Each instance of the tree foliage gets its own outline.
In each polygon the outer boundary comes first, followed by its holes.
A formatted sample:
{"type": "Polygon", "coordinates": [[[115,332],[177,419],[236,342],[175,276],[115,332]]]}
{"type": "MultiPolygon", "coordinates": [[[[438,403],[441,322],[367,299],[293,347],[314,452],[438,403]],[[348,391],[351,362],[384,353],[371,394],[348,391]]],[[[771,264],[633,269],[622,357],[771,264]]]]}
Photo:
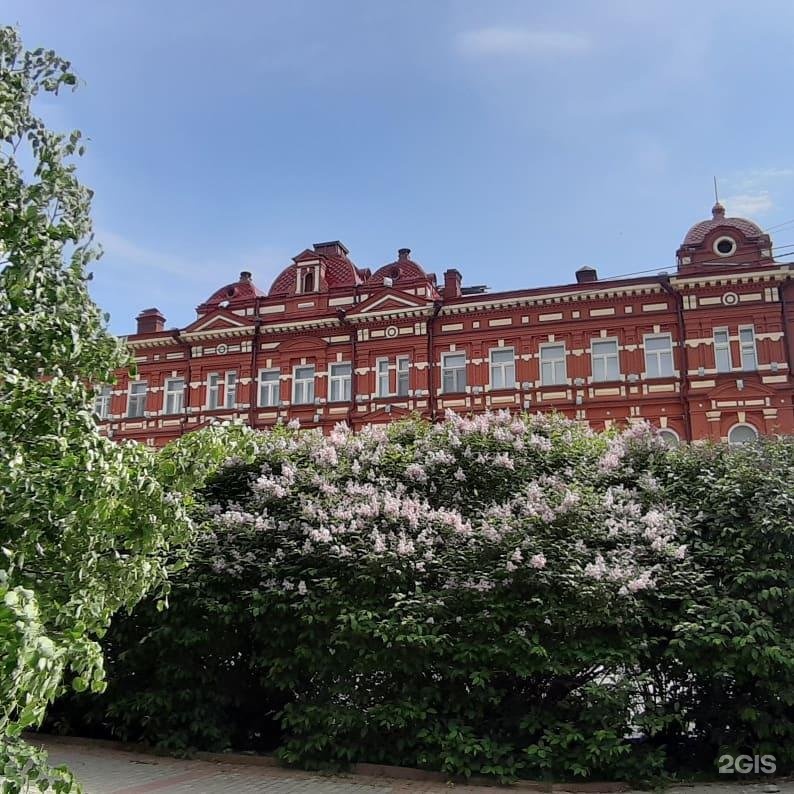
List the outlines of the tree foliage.
{"type": "Polygon", "coordinates": [[[211,479],[204,492],[205,516],[188,566],[176,576],[167,613],[147,603],[112,628],[106,641],[110,686],[107,694],[62,705],[55,727],[153,742],[167,749],[277,749],[285,762],[334,769],[358,761],[412,765],[468,776],[643,779],[670,773],[712,771],[721,752],[776,754],[779,771],[792,767],[794,630],[791,622],[794,443],[780,440],[735,451],[707,446],[669,451],[647,425],[601,436],[558,417],[491,415],[469,420],[451,415],[436,427],[412,420],[355,434],[341,427],[329,437],[285,428],[259,436],[256,460],[232,462],[211,479]]]}
{"type": "MultiPolygon", "coordinates": [[[[226,431],[214,430],[184,443],[189,456],[181,457],[179,445],[159,462],[151,452],[137,445],[116,445],[100,434],[93,413],[93,385],[112,382],[114,369],[130,364],[124,345],[107,331],[105,318],[86,292],[87,266],[100,254],[93,242],[89,190],[78,182],[74,161],[84,151],[80,132],[64,134],[49,130],[33,108],[43,94],[56,95],[78,83],[69,63],[48,50],[25,51],[15,29],[0,28],[0,441],[0,776],[2,791],[19,791],[25,781],[67,792],[74,783],[66,770],[46,770],[42,754],[21,741],[20,732],[40,723],[48,703],[62,690],[65,676],[74,690],[103,689],[103,662],[97,638],[105,632],[111,615],[121,608],[130,608],[146,593],[165,580],[169,549],[187,542],[193,529],[187,513],[191,483],[202,480],[215,457],[236,446],[226,431]]],[[[245,431],[231,431],[244,447],[245,431]]]]}

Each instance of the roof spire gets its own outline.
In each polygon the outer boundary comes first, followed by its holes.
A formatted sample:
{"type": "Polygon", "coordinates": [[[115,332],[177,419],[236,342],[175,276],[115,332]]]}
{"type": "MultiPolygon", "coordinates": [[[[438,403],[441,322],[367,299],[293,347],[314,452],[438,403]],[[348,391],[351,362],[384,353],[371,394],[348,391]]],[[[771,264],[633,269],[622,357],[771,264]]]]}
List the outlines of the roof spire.
{"type": "Polygon", "coordinates": [[[725,215],[725,208],[719,200],[718,193],[718,189],[717,178],[715,175],[713,178],[714,185],[715,203],[712,209],[712,214],[713,218],[723,218],[725,215]]]}

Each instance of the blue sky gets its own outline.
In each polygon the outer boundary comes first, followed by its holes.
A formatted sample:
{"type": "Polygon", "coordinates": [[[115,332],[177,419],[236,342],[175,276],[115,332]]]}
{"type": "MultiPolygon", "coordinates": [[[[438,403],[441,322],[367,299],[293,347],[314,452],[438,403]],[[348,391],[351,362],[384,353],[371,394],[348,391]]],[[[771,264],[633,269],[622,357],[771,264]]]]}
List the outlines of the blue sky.
{"type": "MultiPolygon", "coordinates": [[[[715,174],[729,214],[749,215],[767,229],[794,219],[794,160],[791,105],[793,4],[788,2],[640,2],[633,0],[578,2],[380,0],[245,2],[5,0],[2,21],[18,24],[27,47],[50,46],[72,61],[83,82],[78,92],[49,102],[43,111],[53,126],[82,129],[91,140],[79,174],[95,191],[94,218],[106,255],[96,267],[93,296],[111,314],[113,331],[130,332],[139,309],[157,305],[174,326],[192,321],[195,306],[246,268],[264,290],[293,256],[316,241],[342,239],[357,264],[373,269],[396,258],[397,248],[408,247],[429,272],[457,266],[467,283],[507,289],[571,281],[576,267],[590,263],[604,276],[673,266],[674,253],[690,224],[710,215],[715,174]]],[[[776,246],[794,242],[794,223],[772,231],[776,246]]]]}

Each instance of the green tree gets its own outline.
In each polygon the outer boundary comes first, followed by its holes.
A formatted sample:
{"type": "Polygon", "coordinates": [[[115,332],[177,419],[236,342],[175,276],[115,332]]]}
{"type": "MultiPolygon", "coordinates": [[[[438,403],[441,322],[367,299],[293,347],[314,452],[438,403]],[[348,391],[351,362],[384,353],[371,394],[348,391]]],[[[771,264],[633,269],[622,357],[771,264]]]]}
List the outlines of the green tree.
{"type": "Polygon", "coordinates": [[[167,592],[166,575],[175,550],[189,538],[193,529],[188,514],[189,490],[229,448],[227,431],[212,429],[162,457],[136,444],[116,445],[100,434],[92,411],[95,384],[112,383],[114,369],[131,364],[123,343],[108,332],[105,317],[89,297],[87,267],[100,253],[93,240],[90,212],[91,192],[77,180],[74,161],[84,152],[79,131],[63,134],[49,130],[33,110],[37,98],[77,85],[69,63],[50,50],[25,51],[17,31],[0,27],[0,509],[0,792],[17,792],[28,782],[66,792],[76,787],[68,771],[47,769],[45,756],[21,740],[22,730],[39,725],[48,704],[70,683],[75,690],[104,688],[102,656],[97,643],[117,609],[130,608],[158,584],[167,592]]]}

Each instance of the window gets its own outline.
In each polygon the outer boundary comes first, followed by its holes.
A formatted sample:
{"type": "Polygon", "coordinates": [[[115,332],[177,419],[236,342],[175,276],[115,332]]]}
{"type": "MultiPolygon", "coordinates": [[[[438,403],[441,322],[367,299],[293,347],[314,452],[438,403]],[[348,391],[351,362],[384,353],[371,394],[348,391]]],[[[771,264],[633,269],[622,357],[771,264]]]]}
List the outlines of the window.
{"type": "Polygon", "coordinates": [[[220,384],[221,376],[217,373],[213,373],[208,376],[207,393],[207,405],[208,409],[213,410],[220,407],[220,384]]]}
{"type": "Polygon", "coordinates": [[[312,270],[308,270],[303,274],[302,283],[302,293],[310,293],[314,291],[314,273],[312,270]]]}
{"type": "Polygon", "coordinates": [[[385,397],[390,394],[389,383],[389,360],[384,358],[385,359],[378,359],[376,363],[377,371],[377,376],[376,393],[378,397],[385,397]]]}
{"type": "Polygon", "coordinates": [[[739,424],[730,429],[728,436],[728,443],[732,446],[736,446],[754,442],[758,437],[758,433],[755,428],[750,425],[744,424],[739,424]]]}
{"type": "Polygon", "coordinates": [[[541,385],[545,386],[552,385],[561,385],[566,383],[566,379],[565,344],[554,344],[552,345],[545,345],[540,348],[541,374],[541,385]]]}
{"type": "Polygon", "coordinates": [[[716,240],[713,246],[713,249],[716,254],[723,257],[732,255],[736,251],[737,247],[736,241],[732,237],[726,236],[722,236],[716,240]]]}
{"type": "Polygon", "coordinates": [[[396,391],[398,396],[408,396],[409,392],[409,374],[410,360],[408,356],[398,356],[396,360],[396,373],[397,387],[396,391]]]}
{"type": "Polygon", "coordinates": [[[730,372],[732,368],[731,354],[729,332],[727,328],[714,329],[714,347],[716,368],[717,372],[730,372]]]}
{"type": "Polygon", "coordinates": [[[184,378],[171,378],[166,380],[165,385],[165,414],[172,414],[179,413],[183,410],[184,396],[184,378]]]}
{"type": "Polygon", "coordinates": [[[279,405],[280,401],[280,370],[276,369],[271,369],[267,370],[261,370],[259,376],[259,407],[274,407],[279,405]]]}
{"type": "Polygon", "coordinates": [[[225,381],[225,393],[224,408],[236,408],[236,402],[237,378],[237,373],[233,371],[226,372],[225,381]]]}
{"type": "Polygon", "coordinates": [[[510,348],[493,348],[490,352],[490,384],[492,389],[506,389],[515,387],[515,361],[514,350],[511,346],[510,348]]]}
{"type": "Polygon", "coordinates": [[[293,403],[298,404],[310,404],[314,402],[314,397],[315,367],[311,365],[295,367],[293,377],[293,403]]]}
{"type": "Polygon", "coordinates": [[[601,340],[595,341],[594,339],[591,343],[591,354],[592,376],[594,381],[614,381],[619,379],[620,373],[618,344],[617,340],[601,340]]]}
{"type": "Polygon", "coordinates": [[[757,360],[755,338],[753,326],[739,327],[739,335],[742,369],[748,371],[757,369],[757,360]]]}
{"type": "Polygon", "coordinates": [[[465,353],[446,353],[442,355],[442,391],[445,393],[456,393],[465,392],[466,386],[466,357],[465,353]]]}
{"type": "Polygon", "coordinates": [[[147,387],[146,381],[137,381],[129,384],[128,393],[128,401],[127,416],[131,418],[136,417],[143,417],[146,409],[147,387]]]}
{"type": "Polygon", "coordinates": [[[674,375],[672,346],[672,340],[670,334],[662,334],[658,335],[645,335],[644,339],[646,378],[670,377],[674,375]]]}
{"type": "Polygon", "coordinates": [[[112,387],[108,385],[97,387],[96,391],[94,405],[94,412],[98,418],[104,420],[109,418],[112,393],[112,387]]]}
{"type": "Polygon", "coordinates": [[[659,435],[667,447],[672,448],[679,446],[680,440],[678,434],[674,431],[668,428],[664,428],[659,431],[659,435]]]}
{"type": "Polygon", "coordinates": [[[338,363],[330,365],[329,380],[329,400],[332,402],[342,402],[351,400],[352,366],[350,363],[338,363]]]}

